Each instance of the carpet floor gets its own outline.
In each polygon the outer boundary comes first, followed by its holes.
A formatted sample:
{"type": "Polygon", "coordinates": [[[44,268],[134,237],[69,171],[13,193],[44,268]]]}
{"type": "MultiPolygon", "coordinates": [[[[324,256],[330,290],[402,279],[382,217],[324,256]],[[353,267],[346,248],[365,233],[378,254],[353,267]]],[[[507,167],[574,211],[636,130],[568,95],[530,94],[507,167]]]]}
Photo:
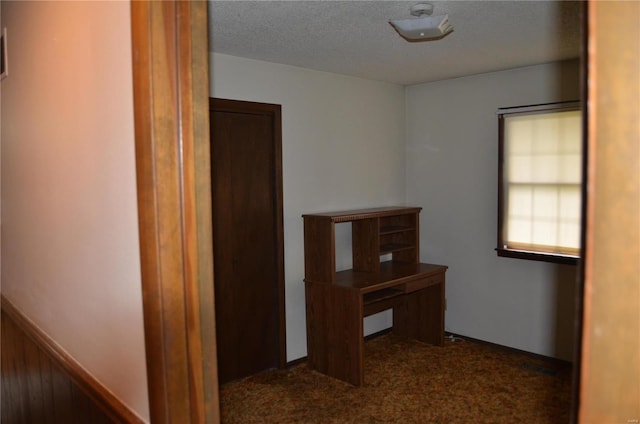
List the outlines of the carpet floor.
{"type": "Polygon", "coordinates": [[[533,356],[463,339],[447,340],[444,347],[436,347],[386,334],[365,342],[365,385],[357,387],[309,369],[305,362],[283,370],[273,370],[225,384],[220,389],[222,423],[417,423],[569,423],[571,400],[571,367],[533,356]]]}

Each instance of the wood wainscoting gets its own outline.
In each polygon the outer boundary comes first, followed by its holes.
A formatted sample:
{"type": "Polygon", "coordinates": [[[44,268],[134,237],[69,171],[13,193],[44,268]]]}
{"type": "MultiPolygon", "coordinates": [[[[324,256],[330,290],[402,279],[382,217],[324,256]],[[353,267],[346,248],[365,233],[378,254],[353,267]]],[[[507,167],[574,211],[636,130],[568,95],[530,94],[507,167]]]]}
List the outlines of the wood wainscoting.
{"type": "Polygon", "coordinates": [[[1,422],[9,424],[29,424],[52,423],[56,424],[81,423],[101,424],[114,423],[143,423],[141,419],[90,375],[83,368],[30,321],[2,295],[1,302],[1,393],[2,399],[1,422]]]}

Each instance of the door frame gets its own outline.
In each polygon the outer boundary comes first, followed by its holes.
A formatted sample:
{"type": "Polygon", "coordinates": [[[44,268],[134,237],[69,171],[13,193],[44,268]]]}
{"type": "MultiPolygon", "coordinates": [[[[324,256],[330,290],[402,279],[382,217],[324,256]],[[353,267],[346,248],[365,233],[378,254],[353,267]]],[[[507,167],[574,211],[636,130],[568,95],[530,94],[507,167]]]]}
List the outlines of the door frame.
{"type": "Polygon", "coordinates": [[[207,3],[203,1],[188,2],[173,0],[161,1],[131,1],[131,15],[136,166],[143,307],[150,418],[152,423],[216,423],[220,422],[216,351],[213,270],[209,136],[207,3]]]}
{"type": "Polygon", "coordinates": [[[588,2],[588,49],[585,53],[587,62],[587,96],[588,154],[586,170],[587,199],[584,235],[585,252],[582,269],[583,295],[579,394],[573,398],[579,408],[577,419],[578,423],[611,422],[637,422],[640,417],[640,384],[637,378],[640,373],[640,323],[638,319],[640,307],[639,272],[640,234],[640,129],[637,118],[640,114],[640,59],[638,47],[640,38],[640,2],[603,2],[592,0],[588,2]]]}
{"type": "Polygon", "coordinates": [[[274,158],[274,191],[276,206],[276,231],[277,257],[276,257],[278,304],[278,368],[285,368],[287,363],[286,350],[286,318],[284,264],[284,234],[283,211],[283,183],[282,160],[282,126],[281,105],[275,104],[217,98],[209,98],[209,113],[214,110],[224,112],[249,113],[268,116],[273,120],[274,158]]]}

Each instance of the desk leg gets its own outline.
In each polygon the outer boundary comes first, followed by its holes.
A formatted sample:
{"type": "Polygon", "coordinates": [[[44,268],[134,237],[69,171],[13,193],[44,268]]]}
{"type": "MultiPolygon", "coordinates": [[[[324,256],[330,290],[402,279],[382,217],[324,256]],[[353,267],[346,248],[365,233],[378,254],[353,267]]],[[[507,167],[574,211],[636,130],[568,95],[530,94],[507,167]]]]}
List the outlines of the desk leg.
{"type": "Polygon", "coordinates": [[[394,308],[394,332],[399,335],[419,340],[428,343],[440,346],[444,346],[444,320],[445,298],[445,282],[433,285],[406,295],[403,303],[394,308]]]}
{"type": "Polygon", "coordinates": [[[358,291],[327,284],[305,282],[308,363],[310,368],[358,386],[363,384],[364,380],[363,369],[363,343],[362,296],[358,291]]]}

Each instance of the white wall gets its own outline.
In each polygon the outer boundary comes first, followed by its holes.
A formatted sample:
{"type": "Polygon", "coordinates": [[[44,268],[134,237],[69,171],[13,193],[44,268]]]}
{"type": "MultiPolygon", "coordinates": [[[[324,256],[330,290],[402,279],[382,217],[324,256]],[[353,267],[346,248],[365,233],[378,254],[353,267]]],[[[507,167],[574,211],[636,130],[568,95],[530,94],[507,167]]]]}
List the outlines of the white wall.
{"type": "Polygon", "coordinates": [[[145,421],[149,419],[144,342],[136,201],[130,18],[130,2],[14,2],[2,1],[2,21],[8,30],[10,75],[2,83],[2,294],[145,421]]]}
{"type": "Polygon", "coordinates": [[[421,217],[421,260],[448,265],[446,329],[452,332],[540,354],[571,360],[574,346],[573,336],[576,287],[576,267],[498,257],[495,252],[497,233],[497,191],[498,141],[497,108],[579,99],[579,68],[576,60],[557,64],[548,64],[412,86],[406,88],[407,130],[407,202],[424,207],[421,217]]]}
{"type": "MultiPolygon", "coordinates": [[[[214,53],[211,57],[211,96],[222,98],[278,104],[282,105],[284,220],[287,341],[287,359],[293,360],[306,355],[305,303],[304,298],[303,213],[389,205],[404,205],[405,194],[404,119],[404,89],[400,86],[214,53]]],[[[338,267],[342,269],[351,267],[350,228],[346,223],[338,226],[338,267]]],[[[365,323],[365,334],[381,330],[391,325],[389,312],[368,318],[365,323]]]]}

